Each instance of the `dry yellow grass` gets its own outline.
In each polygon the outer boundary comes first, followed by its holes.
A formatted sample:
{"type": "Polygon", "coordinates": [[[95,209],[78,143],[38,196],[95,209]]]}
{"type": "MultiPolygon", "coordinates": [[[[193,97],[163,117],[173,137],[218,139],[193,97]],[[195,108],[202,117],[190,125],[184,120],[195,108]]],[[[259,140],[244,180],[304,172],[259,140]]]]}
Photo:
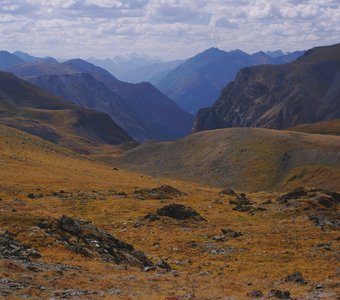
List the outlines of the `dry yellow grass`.
{"type": "Polygon", "coordinates": [[[336,293],[340,292],[337,282],[339,274],[336,253],[339,249],[336,231],[327,229],[323,231],[311,224],[304,212],[282,207],[275,200],[279,194],[255,193],[247,195],[257,206],[269,199],[274,203],[265,207],[269,210],[252,214],[234,211],[228,201],[234,197],[218,195],[220,189],[189,182],[158,178],[120,170],[114,170],[111,166],[88,159],[18,131],[0,126],[0,232],[9,231],[21,242],[35,247],[43,255],[39,262],[58,263],[79,267],[81,269],[60,272],[52,271],[35,272],[28,270],[18,261],[0,260],[0,278],[9,278],[18,282],[28,281],[33,285],[42,285],[52,290],[43,291],[35,288],[29,288],[15,291],[5,299],[18,299],[23,293],[35,299],[48,299],[55,290],[78,289],[96,291],[114,289],[121,289],[121,295],[107,294],[88,295],[79,298],[86,299],[178,299],[183,295],[190,299],[248,299],[247,293],[253,290],[262,290],[265,294],[272,289],[289,290],[294,298],[308,299],[316,284],[323,284],[325,290],[331,294],[323,299],[336,299],[336,293]],[[40,218],[57,218],[64,214],[75,218],[87,220],[148,254],[153,259],[162,258],[169,262],[176,272],[162,273],[158,271],[142,272],[137,268],[129,267],[125,269],[114,264],[84,257],[70,251],[36,226],[40,218]],[[154,222],[144,221],[141,227],[133,227],[136,220],[168,203],[181,203],[190,206],[206,218],[208,222],[178,221],[166,218],[154,222]],[[48,194],[54,191],[83,191],[90,194],[95,191],[106,191],[112,189],[128,193],[129,197],[106,196],[103,200],[93,200],[61,199],[47,196],[37,199],[27,198],[28,193],[48,194]],[[171,185],[185,192],[188,196],[170,200],[136,200],[130,196],[136,188],[153,188],[165,184],[171,185]],[[245,233],[241,237],[223,242],[212,241],[210,237],[221,234],[221,228],[230,228],[245,233]],[[301,272],[308,282],[305,286],[283,283],[282,279],[296,270],[301,272]],[[210,245],[215,248],[237,248],[236,252],[229,254],[211,254],[204,248],[210,245]],[[315,246],[321,243],[331,243],[332,251],[316,250],[315,246]]]}

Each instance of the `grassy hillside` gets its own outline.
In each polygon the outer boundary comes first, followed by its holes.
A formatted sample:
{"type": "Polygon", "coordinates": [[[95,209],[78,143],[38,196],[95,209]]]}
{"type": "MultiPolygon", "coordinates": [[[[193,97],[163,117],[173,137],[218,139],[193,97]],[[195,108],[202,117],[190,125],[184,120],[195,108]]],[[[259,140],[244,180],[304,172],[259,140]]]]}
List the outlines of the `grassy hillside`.
{"type": "MultiPolygon", "coordinates": [[[[249,212],[235,211],[233,203],[236,197],[218,194],[221,189],[185,182],[156,178],[115,169],[104,164],[89,160],[44,140],[5,126],[0,126],[0,264],[0,294],[7,299],[29,298],[36,299],[64,298],[103,299],[224,299],[226,295],[235,299],[248,299],[247,294],[257,289],[267,296],[271,290],[289,291],[292,298],[317,298],[320,293],[320,285],[323,293],[334,299],[339,292],[337,272],[337,231],[331,228],[321,229],[313,225],[309,218],[309,214],[318,212],[320,205],[313,206],[310,198],[293,199],[293,205],[287,206],[276,201],[278,194],[258,193],[246,194],[247,198],[253,203],[249,212]],[[62,215],[79,220],[87,221],[102,230],[146,253],[149,259],[156,262],[162,258],[173,268],[169,272],[159,269],[143,271],[138,267],[107,261],[78,252],[82,248],[70,248],[69,244],[82,243],[79,239],[62,240],[51,231],[44,229],[43,224],[59,219],[62,215]],[[153,221],[143,218],[148,214],[171,203],[177,203],[192,207],[207,221],[179,220],[163,216],[153,221]],[[134,196],[134,190],[155,188],[165,184],[170,185],[187,194],[177,198],[160,200],[150,199],[140,200],[134,196]],[[25,257],[31,250],[21,252],[22,257],[18,256],[19,250],[8,252],[14,244],[22,244],[29,248],[34,248],[41,256],[25,257]],[[284,279],[294,271],[300,271],[307,284],[298,284],[284,279]],[[16,242],[5,242],[8,235],[16,242]]],[[[332,205],[330,209],[322,208],[326,212],[337,208],[332,205]]],[[[217,151],[224,151],[219,144],[217,151]]],[[[69,227],[69,234],[75,230],[69,227]]],[[[95,245],[101,241],[93,240],[95,245]]],[[[202,146],[202,152],[207,153],[202,146]]]]}
{"type": "Polygon", "coordinates": [[[316,134],[335,135],[340,135],[340,119],[336,119],[332,120],[309,124],[304,124],[291,128],[287,130],[316,134]]]}
{"type": "Polygon", "coordinates": [[[106,114],[83,108],[75,105],[61,98],[56,97],[20,79],[9,73],[0,72],[0,124],[4,124],[25,131],[61,145],[66,146],[76,151],[86,153],[92,152],[93,148],[103,145],[115,145],[127,142],[132,142],[131,137],[121,128],[106,114]]]}
{"type": "Polygon", "coordinates": [[[340,189],[340,137],[333,136],[311,135],[302,133],[250,128],[233,128],[208,131],[194,134],[175,142],[161,143],[148,143],[131,150],[119,158],[114,160],[114,164],[132,170],[154,175],[196,181],[203,183],[252,191],[263,190],[269,191],[277,189],[286,189],[305,185],[340,189]]]}

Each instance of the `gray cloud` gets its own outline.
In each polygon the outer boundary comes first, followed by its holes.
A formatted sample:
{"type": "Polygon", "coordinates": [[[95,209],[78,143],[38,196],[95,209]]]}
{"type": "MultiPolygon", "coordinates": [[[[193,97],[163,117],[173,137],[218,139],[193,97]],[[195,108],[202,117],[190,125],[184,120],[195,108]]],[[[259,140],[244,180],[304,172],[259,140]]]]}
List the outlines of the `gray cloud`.
{"type": "Polygon", "coordinates": [[[0,44],[2,48],[12,51],[19,49],[38,55],[52,55],[58,57],[82,57],[95,56],[104,58],[137,51],[143,53],[170,58],[181,58],[189,56],[212,46],[216,46],[226,50],[237,48],[250,52],[280,48],[284,50],[306,49],[315,46],[340,42],[340,5],[338,0],[251,0],[212,0],[208,1],[198,0],[0,0],[0,44]]]}

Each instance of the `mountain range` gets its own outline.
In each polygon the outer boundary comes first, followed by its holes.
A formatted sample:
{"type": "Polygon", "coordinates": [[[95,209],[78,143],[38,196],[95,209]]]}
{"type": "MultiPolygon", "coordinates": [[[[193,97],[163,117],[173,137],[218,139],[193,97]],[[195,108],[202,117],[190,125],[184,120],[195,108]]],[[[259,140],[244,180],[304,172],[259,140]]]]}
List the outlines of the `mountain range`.
{"type": "Polygon", "coordinates": [[[132,54],[121,56],[117,56],[113,58],[99,59],[92,57],[87,59],[87,61],[93,64],[101,67],[107,70],[116,77],[120,80],[132,83],[137,83],[143,81],[147,81],[146,77],[139,80],[135,80],[137,74],[137,70],[156,64],[161,64],[164,62],[159,58],[150,56],[136,53],[130,53],[132,54]]]}
{"type": "Polygon", "coordinates": [[[281,129],[292,127],[305,123],[313,123],[324,120],[340,118],[340,44],[314,48],[306,52],[304,56],[289,64],[277,65],[265,65],[243,68],[237,75],[236,79],[224,88],[220,97],[212,107],[200,110],[197,115],[194,128],[194,132],[205,130],[227,127],[259,127],[281,129]]]}
{"type": "Polygon", "coordinates": [[[304,52],[299,51],[274,57],[268,55],[263,52],[255,53],[251,55],[239,50],[235,50],[228,52],[215,48],[211,48],[187,60],[174,69],[169,72],[155,82],[155,86],[185,110],[194,114],[201,108],[210,106],[219,96],[222,88],[228,83],[235,79],[236,75],[241,68],[248,66],[263,64],[280,64],[289,62],[301,56],[304,52]]]}
{"type": "Polygon", "coordinates": [[[43,138],[54,143],[70,148],[75,151],[85,153],[90,152],[97,146],[105,144],[110,145],[115,145],[129,142],[133,142],[132,138],[106,114],[80,107],[65,100],[52,95],[25,81],[19,79],[11,73],[0,72],[0,123],[4,125],[10,126],[43,138]],[[85,149],[93,149],[88,151],[85,149]]]}
{"type": "Polygon", "coordinates": [[[125,130],[136,140],[140,141],[153,140],[168,140],[182,137],[190,132],[192,128],[194,117],[181,109],[178,105],[168,98],[149,83],[144,82],[137,84],[132,84],[120,81],[107,71],[86,61],[79,59],[75,59],[60,63],[52,61],[42,61],[20,64],[8,69],[11,72],[22,78],[40,86],[42,88],[56,95],[83,106],[107,113],[125,130]]]}

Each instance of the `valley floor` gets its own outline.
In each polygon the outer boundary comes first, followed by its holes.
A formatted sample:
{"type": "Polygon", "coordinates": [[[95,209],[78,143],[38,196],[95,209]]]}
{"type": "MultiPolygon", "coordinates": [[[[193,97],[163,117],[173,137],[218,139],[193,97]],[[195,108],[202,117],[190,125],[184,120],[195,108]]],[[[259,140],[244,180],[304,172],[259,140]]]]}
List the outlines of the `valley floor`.
{"type": "Polygon", "coordinates": [[[340,293],[339,276],[339,217],[338,210],[339,194],[323,190],[298,190],[293,194],[283,197],[274,193],[251,193],[244,195],[238,190],[235,195],[230,191],[221,194],[221,189],[188,182],[153,177],[121,170],[83,157],[15,130],[0,127],[0,296],[9,299],[29,298],[34,299],[178,299],[253,299],[259,297],[278,299],[336,299],[340,293]],[[75,246],[84,244],[94,253],[97,246],[88,244],[79,235],[79,227],[74,234],[72,227],[66,230],[71,237],[67,240],[42,226],[43,222],[55,222],[63,216],[91,222],[94,226],[144,252],[151,261],[155,263],[155,267],[134,266],[128,263],[117,264],[104,259],[99,255],[85,255],[75,246]],[[195,218],[182,220],[156,214],[157,210],[172,203],[182,204],[196,210],[205,220],[195,218]],[[160,194],[150,189],[167,185],[173,187],[187,195],[160,194]],[[170,265],[171,269],[160,267],[156,262],[160,260],[170,265]]]}

